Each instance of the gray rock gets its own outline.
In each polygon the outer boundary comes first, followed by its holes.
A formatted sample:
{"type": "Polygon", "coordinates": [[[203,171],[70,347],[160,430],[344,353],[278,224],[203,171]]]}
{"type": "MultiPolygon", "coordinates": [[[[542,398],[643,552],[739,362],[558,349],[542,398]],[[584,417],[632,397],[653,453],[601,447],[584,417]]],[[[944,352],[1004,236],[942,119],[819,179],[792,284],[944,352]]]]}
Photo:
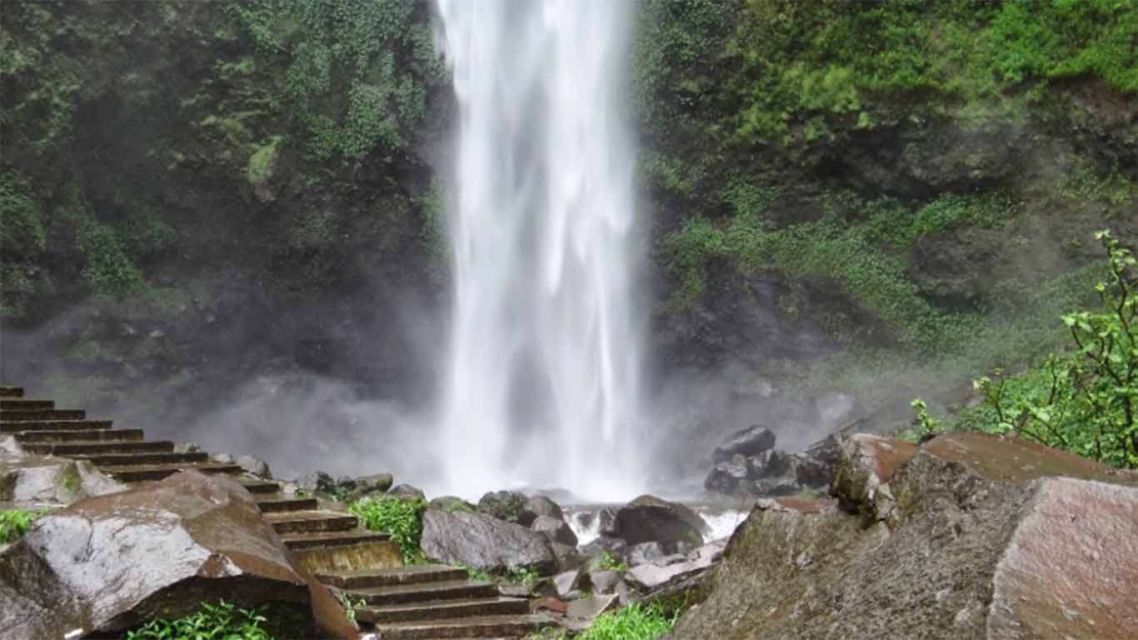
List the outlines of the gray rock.
{"type": "Polygon", "coordinates": [[[506,522],[483,513],[451,512],[429,510],[424,514],[421,544],[423,552],[431,559],[451,564],[459,564],[487,571],[505,570],[511,568],[527,568],[549,576],[556,570],[557,562],[548,539],[543,535],[516,524],[506,522]]]}
{"type": "Polygon", "coordinates": [[[605,536],[601,536],[596,539],[581,549],[582,553],[588,556],[596,557],[606,553],[622,558],[629,545],[627,542],[620,538],[605,536]]]}
{"type": "Polygon", "coordinates": [[[579,552],[575,546],[552,542],[551,547],[557,560],[557,565],[558,571],[566,571],[583,568],[586,563],[586,557],[579,552]]]}
{"type": "Polygon", "coordinates": [[[46,505],[65,505],[82,498],[117,492],[127,489],[125,485],[104,474],[89,462],[46,456],[31,456],[11,457],[5,456],[0,462],[0,502],[9,502],[46,505]]]}
{"type": "Polygon", "coordinates": [[[423,491],[413,486],[406,484],[400,484],[390,489],[385,495],[391,497],[402,499],[416,499],[425,500],[425,495],[423,491]]]}
{"type": "MultiPolygon", "coordinates": [[[[197,609],[203,601],[225,600],[245,609],[272,602],[280,603],[311,620],[314,599],[320,600],[320,609],[337,608],[331,619],[320,618],[333,625],[331,635],[344,636],[344,613],[324,587],[309,588],[308,581],[291,566],[288,553],[250,495],[235,479],[183,471],[157,483],[148,483],[124,492],[85,499],[40,518],[23,538],[0,557],[0,638],[60,638],[78,628],[85,635],[118,635],[150,618],[183,616],[197,609]]],[[[316,634],[307,624],[298,633],[316,634]]]]}
{"type": "Polygon", "coordinates": [[[593,593],[600,595],[611,594],[616,592],[618,584],[623,581],[619,573],[609,570],[595,570],[588,573],[589,582],[592,584],[593,593]]]}
{"type": "Polygon", "coordinates": [[[711,471],[705,480],[704,487],[708,490],[730,495],[735,494],[742,486],[746,485],[751,470],[746,457],[740,454],[736,454],[729,460],[720,461],[715,463],[711,471]]]}
{"type": "Polygon", "coordinates": [[[320,471],[315,471],[304,476],[296,481],[296,485],[300,490],[310,494],[322,493],[325,494],[331,494],[336,492],[337,486],[336,481],[327,473],[320,471]]]}
{"type": "Polygon", "coordinates": [[[272,477],[270,467],[265,461],[250,455],[242,455],[237,458],[235,462],[246,472],[257,477],[268,479],[272,477]]]}
{"type": "Polygon", "coordinates": [[[585,590],[589,589],[588,577],[585,573],[579,570],[572,570],[556,574],[552,580],[554,586],[555,586],[558,597],[565,599],[572,591],[585,590]]]}
{"type": "Polygon", "coordinates": [[[598,519],[598,532],[601,537],[610,537],[614,538],[619,537],[619,532],[617,526],[617,515],[618,509],[614,507],[606,507],[598,511],[595,517],[598,519]]]}
{"type": "Polygon", "coordinates": [[[531,526],[536,519],[541,516],[545,516],[559,519],[563,519],[564,515],[558,504],[548,497],[542,496],[535,496],[526,500],[522,507],[518,520],[518,523],[524,526],[531,526]]]}
{"type": "MultiPolygon", "coordinates": [[[[370,475],[362,476],[352,479],[352,486],[347,492],[350,501],[386,493],[393,486],[393,476],[388,473],[379,473],[370,475]]],[[[342,482],[341,487],[348,489],[342,482]]]]}
{"type": "Polygon", "coordinates": [[[546,516],[539,516],[532,524],[530,528],[534,531],[538,532],[548,537],[551,541],[566,545],[573,546],[577,546],[577,538],[571,528],[563,519],[546,516]]]}
{"type": "Polygon", "coordinates": [[[757,425],[753,425],[732,434],[719,445],[713,452],[713,461],[718,462],[730,461],[735,455],[742,455],[746,457],[756,455],[774,448],[776,440],[775,434],[768,428],[757,425]]]}
{"type": "Polygon", "coordinates": [[[613,593],[606,595],[597,594],[575,600],[569,603],[566,613],[566,625],[571,631],[578,632],[584,631],[591,627],[594,620],[602,614],[615,611],[621,604],[618,594],[613,593]]]}
{"type": "Polygon", "coordinates": [[[699,515],[684,505],[670,502],[651,496],[641,496],[620,509],[616,516],[616,528],[618,536],[631,545],[646,542],[658,542],[665,551],[675,551],[680,543],[692,546],[697,546],[703,544],[703,535],[710,531],[706,524],[699,515]]]}
{"type": "Polygon", "coordinates": [[[458,497],[452,496],[442,496],[432,499],[428,504],[428,508],[448,512],[458,511],[471,512],[475,512],[476,510],[474,505],[458,497]]]}
{"type": "Polygon", "coordinates": [[[511,523],[520,523],[523,510],[527,502],[527,498],[524,494],[508,491],[487,492],[478,502],[477,511],[511,523]]]}
{"type": "Polygon", "coordinates": [[[659,543],[654,541],[636,544],[628,548],[624,555],[626,561],[629,566],[636,566],[654,561],[665,556],[665,552],[659,543]]]}

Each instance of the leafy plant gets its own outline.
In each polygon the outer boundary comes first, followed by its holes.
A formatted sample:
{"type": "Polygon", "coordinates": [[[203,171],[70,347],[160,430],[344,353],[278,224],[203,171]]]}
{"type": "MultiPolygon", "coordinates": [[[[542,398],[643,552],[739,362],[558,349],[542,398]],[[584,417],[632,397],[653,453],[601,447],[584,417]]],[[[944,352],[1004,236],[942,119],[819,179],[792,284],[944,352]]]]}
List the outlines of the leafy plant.
{"type": "Polygon", "coordinates": [[[362,598],[353,599],[348,593],[341,591],[337,591],[336,594],[338,600],[344,608],[346,616],[349,622],[356,625],[356,611],[367,606],[367,602],[362,598]]]}
{"type": "Polygon", "coordinates": [[[405,562],[411,564],[424,561],[420,545],[422,530],[422,517],[428,505],[423,499],[406,499],[375,497],[362,499],[349,505],[348,510],[359,517],[366,528],[372,530],[390,534],[393,541],[399,545],[405,562]]]}
{"type": "Polygon", "coordinates": [[[597,563],[597,567],[602,570],[611,571],[622,573],[626,572],[630,569],[625,562],[607,550],[601,553],[597,563]]]}
{"type": "Polygon", "coordinates": [[[0,544],[5,544],[13,542],[17,540],[25,534],[30,527],[33,521],[43,513],[40,511],[16,510],[4,510],[0,511],[0,544]]]}
{"type": "Polygon", "coordinates": [[[493,577],[486,571],[472,567],[464,567],[470,580],[488,582],[493,580],[493,577]]]}
{"type": "Polygon", "coordinates": [[[635,603],[618,610],[598,616],[589,629],[578,636],[578,640],[653,640],[662,636],[671,630],[677,618],[675,614],[668,615],[659,607],[635,603]]]}
{"type": "Polygon", "coordinates": [[[507,582],[529,585],[537,582],[540,578],[538,572],[530,568],[524,567],[508,567],[505,573],[504,577],[507,582]]]}
{"type": "Polygon", "coordinates": [[[1108,252],[1109,278],[1095,286],[1101,305],[1098,310],[1069,313],[1062,318],[1070,333],[1073,350],[1049,355],[1041,365],[1014,376],[1005,376],[1000,372],[974,380],[974,387],[982,396],[982,405],[963,413],[954,424],[955,428],[986,430],[1001,433],[1012,432],[1049,446],[1061,448],[1120,467],[1138,468],[1138,335],[1138,283],[1135,273],[1138,260],[1107,231],[1095,234],[1108,252]]]}
{"type": "Polygon", "coordinates": [[[265,615],[265,609],[238,609],[232,604],[220,601],[216,604],[204,603],[198,612],[180,618],[154,620],[139,628],[125,634],[125,640],[273,640],[266,628],[267,619],[265,615]]]}

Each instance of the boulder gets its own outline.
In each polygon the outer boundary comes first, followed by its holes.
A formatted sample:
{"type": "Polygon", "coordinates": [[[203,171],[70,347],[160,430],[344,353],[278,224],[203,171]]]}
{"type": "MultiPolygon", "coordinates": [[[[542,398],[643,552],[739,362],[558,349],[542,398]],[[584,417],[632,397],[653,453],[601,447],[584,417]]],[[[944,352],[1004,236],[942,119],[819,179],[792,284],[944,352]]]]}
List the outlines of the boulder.
{"type": "Polygon", "coordinates": [[[409,484],[402,484],[392,487],[385,495],[389,497],[407,500],[425,500],[425,495],[423,491],[409,484]]]}
{"type": "Polygon", "coordinates": [[[428,508],[447,512],[458,511],[473,512],[476,510],[474,506],[468,502],[458,497],[452,496],[442,496],[432,499],[428,504],[428,508]]]}
{"type": "Polygon", "coordinates": [[[345,487],[343,481],[339,485],[346,490],[347,501],[352,501],[367,497],[383,494],[389,490],[393,484],[393,476],[387,472],[357,477],[351,480],[351,488],[345,487]]]}
{"type": "Polygon", "coordinates": [[[531,526],[534,521],[539,517],[544,516],[555,518],[560,520],[564,518],[564,514],[558,504],[551,499],[545,496],[535,496],[526,500],[521,509],[518,520],[518,523],[524,526],[531,526]]]}
{"type": "Polygon", "coordinates": [[[557,562],[548,539],[543,535],[521,526],[500,520],[486,514],[454,511],[427,510],[424,515],[421,548],[428,558],[451,564],[459,564],[486,571],[525,568],[547,575],[555,571],[557,562]]]}
{"type": "Polygon", "coordinates": [[[295,483],[298,489],[309,494],[332,494],[336,492],[337,488],[337,482],[328,474],[321,471],[315,471],[304,476],[299,479],[295,483]]]}
{"type": "Polygon", "coordinates": [[[828,486],[832,481],[838,460],[840,456],[840,441],[838,435],[830,435],[824,439],[811,445],[803,452],[798,454],[797,477],[798,482],[801,486],[811,488],[822,488],[828,486]]]}
{"type": "Polygon", "coordinates": [[[601,536],[580,549],[585,555],[595,557],[607,553],[617,556],[623,556],[629,545],[624,539],[608,536],[601,536]]]}
{"type": "Polygon", "coordinates": [[[775,434],[768,428],[757,425],[737,431],[724,440],[713,452],[713,461],[722,462],[731,460],[734,456],[739,455],[746,457],[753,456],[774,448],[776,440],[775,434]]]}
{"type": "Polygon", "coordinates": [[[619,537],[616,518],[618,510],[616,507],[604,507],[598,511],[596,515],[598,536],[613,538],[619,537]]]}
{"type": "Polygon", "coordinates": [[[892,518],[895,501],[893,491],[889,484],[894,473],[916,455],[917,446],[911,443],[878,435],[861,433],[844,437],[839,444],[839,457],[835,469],[831,492],[847,510],[857,511],[868,517],[883,521],[892,518]]]}
{"type": "Polygon", "coordinates": [[[700,516],[686,506],[646,495],[637,498],[619,510],[616,515],[615,524],[617,535],[631,545],[646,542],[658,542],[665,551],[675,551],[680,545],[697,546],[702,544],[704,534],[711,532],[700,516]]]}
{"type": "Polygon", "coordinates": [[[798,492],[801,488],[798,482],[798,469],[799,461],[798,457],[779,450],[769,450],[748,458],[750,468],[748,476],[751,480],[751,494],[767,496],[790,495],[798,492]]]}
{"type": "Polygon", "coordinates": [[[523,509],[528,501],[525,495],[517,492],[505,491],[487,492],[478,502],[477,511],[511,523],[521,523],[523,509]]]}
{"type": "Polygon", "coordinates": [[[1138,481],[1131,475],[1076,456],[1015,438],[971,433],[944,434],[910,451],[885,439],[856,438],[843,455],[844,478],[834,478],[843,509],[834,509],[831,501],[810,502],[785,498],[761,502],[732,538],[719,565],[705,582],[706,600],[681,617],[672,634],[678,639],[783,637],[864,639],[921,637],[931,639],[982,638],[1001,639],[1056,638],[1112,640],[1132,637],[1138,618],[1138,566],[1138,481]],[[883,485],[896,498],[887,521],[865,516],[880,500],[883,485]]]}
{"type": "Polygon", "coordinates": [[[223,600],[244,608],[275,603],[323,626],[326,635],[355,637],[356,631],[345,626],[345,614],[326,590],[291,566],[288,552],[258,509],[253,497],[234,479],[190,471],[125,491],[81,500],[64,509],[42,516],[21,540],[0,555],[0,636],[7,638],[50,638],[72,633],[100,635],[117,634],[155,617],[176,617],[196,611],[201,602],[223,600]]]}
{"type": "Polygon", "coordinates": [[[729,495],[735,494],[740,488],[746,485],[750,471],[750,467],[747,458],[741,454],[737,454],[730,459],[716,462],[704,483],[705,489],[729,495]]]}
{"type": "Polygon", "coordinates": [[[64,505],[85,497],[103,495],[125,490],[126,486],[104,474],[89,462],[72,460],[50,456],[4,456],[0,461],[0,501],[36,505],[64,505]]]}
{"type": "Polygon", "coordinates": [[[588,573],[588,578],[589,582],[592,586],[593,593],[600,595],[615,593],[619,584],[622,580],[621,575],[615,571],[609,570],[593,570],[588,573]]]}
{"type": "Polygon", "coordinates": [[[590,586],[588,582],[588,576],[583,572],[579,570],[573,570],[560,573],[554,576],[552,581],[560,598],[566,598],[571,592],[587,590],[590,586]]]}
{"type": "Polygon", "coordinates": [[[259,458],[249,455],[243,455],[236,458],[236,464],[240,466],[245,472],[258,477],[267,479],[272,477],[270,468],[267,462],[259,458]]]}
{"type": "Polygon", "coordinates": [[[652,562],[660,558],[664,557],[666,553],[658,542],[653,541],[633,545],[627,549],[624,556],[629,566],[635,566],[652,562]]]}
{"type": "Polygon", "coordinates": [[[556,558],[558,571],[565,571],[582,568],[586,563],[586,557],[579,552],[575,546],[552,542],[551,547],[556,558]]]}
{"type": "Polygon", "coordinates": [[[577,537],[567,523],[562,519],[549,516],[539,516],[530,526],[531,529],[544,535],[554,542],[575,547],[577,544],[577,537]]]}

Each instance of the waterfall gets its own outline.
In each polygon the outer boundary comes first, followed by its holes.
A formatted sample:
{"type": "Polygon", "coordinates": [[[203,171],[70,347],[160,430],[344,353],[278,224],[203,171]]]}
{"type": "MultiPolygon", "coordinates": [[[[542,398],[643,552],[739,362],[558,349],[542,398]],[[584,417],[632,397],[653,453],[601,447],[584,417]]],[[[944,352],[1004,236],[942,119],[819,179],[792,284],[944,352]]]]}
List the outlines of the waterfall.
{"type": "Polygon", "coordinates": [[[616,0],[438,0],[443,46],[458,103],[453,177],[449,180],[449,233],[453,264],[452,320],[439,414],[439,451],[447,491],[474,496],[485,490],[516,486],[564,488],[590,498],[628,498],[642,487],[640,420],[642,339],[633,298],[635,271],[640,264],[633,188],[634,154],[625,109],[633,3],[616,0]]]}

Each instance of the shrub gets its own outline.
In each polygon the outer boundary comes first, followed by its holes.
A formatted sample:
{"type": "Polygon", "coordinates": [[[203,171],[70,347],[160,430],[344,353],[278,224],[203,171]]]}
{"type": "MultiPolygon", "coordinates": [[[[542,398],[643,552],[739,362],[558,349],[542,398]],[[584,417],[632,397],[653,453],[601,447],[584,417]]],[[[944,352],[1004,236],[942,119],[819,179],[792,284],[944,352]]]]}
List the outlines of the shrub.
{"type": "Polygon", "coordinates": [[[366,528],[389,534],[394,542],[400,546],[405,562],[410,564],[423,561],[423,557],[420,547],[420,542],[422,531],[422,517],[428,505],[421,499],[402,499],[377,497],[362,499],[351,504],[347,509],[359,517],[366,528]]]}
{"type": "Polygon", "coordinates": [[[204,603],[198,612],[176,619],[164,619],[154,620],[141,627],[126,634],[126,640],[197,640],[211,638],[230,640],[273,640],[266,628],[267,620],[264,609],[238,609],[232,604],[221,601],[216,604],[204,603]]]}
{"type": "Polygon", "coordinates": [[[17,540],[25,534],[34,520],[42,513],[38,511],[30,511],[18,510],[6,510],[0,511],[0,544],[5,544],[13,542],[17,540]]]}

